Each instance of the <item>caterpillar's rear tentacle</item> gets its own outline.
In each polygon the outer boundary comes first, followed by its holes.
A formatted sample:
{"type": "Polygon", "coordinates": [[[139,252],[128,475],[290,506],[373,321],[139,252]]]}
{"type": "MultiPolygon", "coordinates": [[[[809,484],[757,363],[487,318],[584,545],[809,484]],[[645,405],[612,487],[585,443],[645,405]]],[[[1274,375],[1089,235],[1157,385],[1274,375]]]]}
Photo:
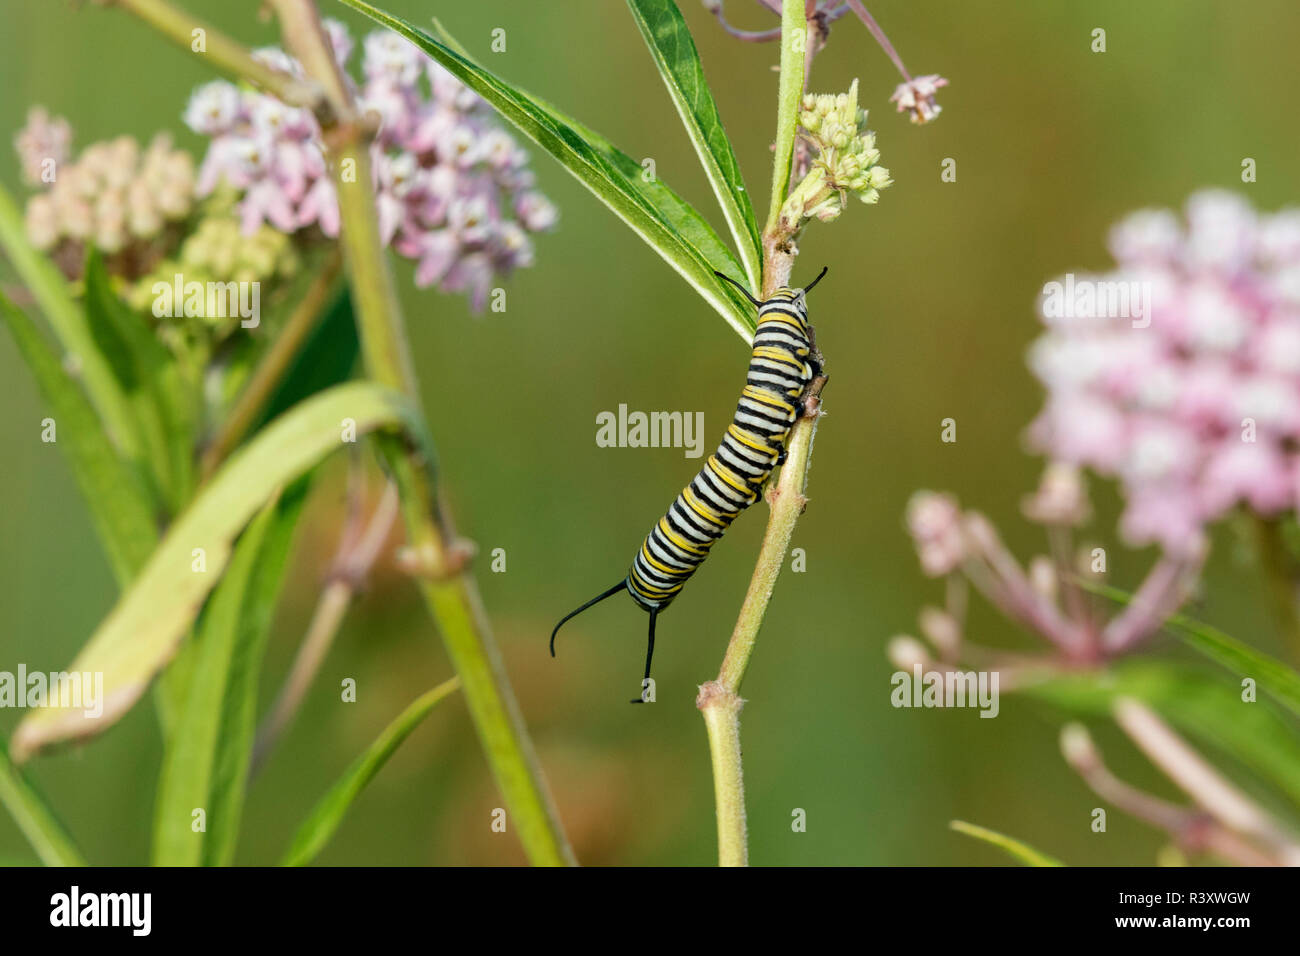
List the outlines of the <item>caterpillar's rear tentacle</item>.
{"type": "Polygon", "coordinates": [[[659,609],[649,611],[648,642],[645,669],[641,694],[638,698],[632,700],[631,703],[645,703],[645,692],[650,681],[651,667],[654,649],[655,633],[655,625],[659,609]]]}
{"type": "Polygon", "coordinates": [[[554,644],[557,633],[561,626],[569,620],[596,604],[612,596],[622,590],[626,589],[626,578],[607,590],[565,615],[556,625],[550,638],[550,649],[551,657],[555,656],[554,644]]]}

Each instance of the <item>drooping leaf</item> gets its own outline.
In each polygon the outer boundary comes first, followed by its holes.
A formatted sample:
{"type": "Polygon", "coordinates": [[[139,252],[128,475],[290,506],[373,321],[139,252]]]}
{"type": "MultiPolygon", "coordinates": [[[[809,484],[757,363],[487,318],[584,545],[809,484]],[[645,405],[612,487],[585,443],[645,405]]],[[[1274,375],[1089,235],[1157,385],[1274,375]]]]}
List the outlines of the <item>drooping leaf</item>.
{"type": "Polygon", "coordinates": [[[305,496],[307,479],[299,479],[288,492],[265,506],[239,538],[226,571],[205,608],[195,638],[184,699],[167,742],[155,811],[153,862],[158,865],[226,864],[231,860],[237,836],[255,716],[256,677],[292,534],[305,496]],[[192,810],[203,808],[206,826],[196,833],[192,826],[192,810]]]}
{"type": "Polygon", "coordinates": [[[1114,699],[1127,695],[1145,703],[1173,725],[1241,763],[1300,803],[1300,735],[1293,724],[1267,699],[1244,702],[1238,687],[1214,673],[1160,661],[1131,659],[1115,664],[1105,672],[1054,677],[1024,688],[1024,693],[1053,703],[1072,713],[1109,717],[1114,699]]]}
{"type": "Polygon", "coordinates": [[[76,383],[69,377],[41,334],[24,313],[0,296],[0,312],[50,409],[55,423],[55,444],[66,453],[116,579],[123,588],[148,558],[157,540],[155,519],[149,496],[137,474],[117,454],[105,436],[99,419],[76,383]]]}
{"type": "Polygon", "coordinates": [[[0,799],[43,863],[48,866],[86,866],[85,862],[72,840],[47,804],[22,772],[11,764],[6,747],[0,740],[0,799]]]}
{"type": "Polygon", "coordinates": [[[745,268],[750,287],[757,290],[761,279],[761,239],[751,202],[730,142],[725,132],[689,29],[674,0],[626,0],[648,46],[718,200],[745,268]]]}
{"type": "Polygon", "coordinates": [[[114,445],[123,453],[133,458],[139,458],[141,447],[129,405],[105,357],[97,349],[84,314],[73,298],[65,281],[53,264],[27,242],[21,213],[7,191],[0,187],[0,246],[38,305],[84,384],[89,401],[114,445]]]}
{"type": "Polygon", "coordinates": [[[399,746],[439,702],[459,687],[459,678],[452,678],[429,691],[410,704],[348,768],[337,782],[315,806],[300,826],[281,864],[288,866],[299,866],[310,862],[320,851],[338,828],[351,804],[399,746]]]}
{"type": "Polygon", "coordinates": [[[453,49],[406,21],[386,13],[362,0],[339,0],[408,39],[482,97],[521,132],[548,152],[641,237],[711,305],[746,342],[751,341],[755,320],[749,308],[712,273],[716,270],[737,276],[741,270],[730,254],[727,261],[714,261],[670,224],[665,212],[655,207],[646,194],[628,182],[627,174],[563,118],[453,49]]]}
{"type": "Polygon", "coordinates": [[[198,494],[189,508],[175,521],[151,558],[68,669],[104,673],[104,714],[99,720],[89,720],[78,711],[50,705],[30,711],[14,733],[13,756],[18,761],[51,744],[101,733],[131,707],[156,674],[170,659],[230,560],[233,540],[276,490],[301,475],[345,442],[371,431],[405,429],[414,441],[428,444],[409,400],[394,391],[369,383],[352,383],[327,390],[291,409],[266,428],[227,463],[198,494]]]}
{"type": "Polygon", "coordinates": [[[1036,867],[1062,867],[1063,863],[1037,850],[1025,843],[996,831],[960,820],[952,820],[949,827],[955,831],[998,847],[1012,857],[1029,866],[1036,867]]]}

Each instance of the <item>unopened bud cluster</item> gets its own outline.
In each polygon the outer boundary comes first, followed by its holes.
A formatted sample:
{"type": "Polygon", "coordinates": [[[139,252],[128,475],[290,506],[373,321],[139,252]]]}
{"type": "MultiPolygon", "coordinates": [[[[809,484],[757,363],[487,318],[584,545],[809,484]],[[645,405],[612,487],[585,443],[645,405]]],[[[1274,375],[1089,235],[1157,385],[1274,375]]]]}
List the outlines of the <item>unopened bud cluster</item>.
{"type": "Polygon", "coordinates": [[[71,276],[79,274],[86,247],[92,244],[107,256],[118,256],[132,263],[147,263],[157,255],[151,252],[168,227],[187,218],[193,210],[195,171],[190,155],[173,147],[169,136],[159,133],[143,151],[134,139],[124,136],[90,145],[74,160],[65,159],[69,134],[65,120],[51,120],[42,110],[32,110],[27,127],[14,140],[28,181],[48,187],[28,201],[25,218],[27,236],[35,248],[48,253],[71,276]]]}
{"type": "MultiPolygon", "coordinates": [[[[175,256],[161,260],[152,271],[129,288],[125,298],[131,306],[140,311],[149,311],[155,296],[154,287],[157,282],[172,283],[178,274],[184,282],[263,283],[270,285],[290,278],[298,272],[301,262],[298,250],[290,237],[268,225],[259,226],[250,236],[243,233],[240,220],[232,208],[206,215],[181,245],[175,256]]],[[[228,316],[211,316],[203,319],[207,324],[221,327],[211,331],[221,332],[234,324],[228,316]]]]}
{"type": "Polygon", "coordinates": [[[855,79],[847,94],[807,94],[802,101],[799,122],[804,138],[814,151],[807,173],[790,194],[782,208],[781,219],[782,230],[793,235],[809,220],[832,221],[842,213],[851,195],[868,204],[878,202],[880,190],[893,183],[888,169],[879,165],[880,153],[875,144],[875,133],[866,129],[867,113],[858,107],[858,84],[855,79]]]}

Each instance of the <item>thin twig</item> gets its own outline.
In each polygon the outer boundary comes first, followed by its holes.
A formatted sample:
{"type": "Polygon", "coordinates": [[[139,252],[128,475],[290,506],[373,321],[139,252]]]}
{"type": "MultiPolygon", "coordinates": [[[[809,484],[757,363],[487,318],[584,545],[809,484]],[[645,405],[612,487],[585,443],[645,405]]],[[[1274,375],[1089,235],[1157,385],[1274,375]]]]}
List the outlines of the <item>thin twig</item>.
{"type": "Polygon", "coordinates": [[[334,291],[341,266],[341,257],[335,247],[292,312],[264,357],[241,392],[235,405],[202,455],[201,472],[204,478],[210,476],[241,440],[260,415],[294,359],[319,320],[334,291]]]}
{"type": "Polygon", "coordinates": [[[288,104],[317,111],[321,106],[322,91],[315,82],[300,79],[276,69],[256,58],[242,45],[181,8],[165,0],[96,0],[102,6],[118,6],[141,19],[184,49],[195,53],[219,71],[232,77],[250,82],[288,104]]]}
{"type": "Polygon", "coordinates": [[[1116,721],[1145,755],[1205,811],[1228,828],[1272,845],[1289,865],[1300,864],[1300,845],[1262,808],[1223,776],[1159,718],[1150,708],[1132,698],[1120,698],[1113,707],[1116,721]]]}
{"type": "Polygon", "coordinates": [[[846,0],[846,4],[858,16],[881,47],[894,64],[906,82],[911,82],[912,77],[906,68],[901,58],[884,32],[860,0],[846,0]]]}
{"type": "Polygon", "coordinates": [[[1115,776],[1106,765],[1086,730],[1078,723],[1062,729],[1062,749],[1068,763],[1097,795],[1129,815],[1167,833],[1182,849],[1194,853],[1208,851],[1226,860],[1246,866],[1271,866],[1280,863],[1276,857],[1264,852],[1221,824],[1208,813],[1180,806],[1136,788],[1115,776]]]}
{"type": "Polygon", "coordinates": [[[250,777],[256,773],[293,719],[328,652],[356,593],[378,557],[398,514],[399,499],[395,486],[390,482],[363,533],[355,535],[356,522],[349,521],[311,621],[288,675],[270,712],[258,732],[250,769],[250,777]]]}

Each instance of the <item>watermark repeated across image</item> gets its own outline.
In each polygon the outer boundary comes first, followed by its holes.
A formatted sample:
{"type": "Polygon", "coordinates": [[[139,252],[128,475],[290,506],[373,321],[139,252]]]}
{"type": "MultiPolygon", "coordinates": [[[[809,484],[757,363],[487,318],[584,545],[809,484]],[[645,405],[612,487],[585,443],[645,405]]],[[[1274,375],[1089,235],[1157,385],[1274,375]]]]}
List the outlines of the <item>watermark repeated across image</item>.
{"type": "Polygon", "coordinates": [[[16,672],[0,671],[0,708],[33,708],[51,706],[69,709],[81,709],[87,718],[98,719],[103,715],[104,697],[103,689],[104,677],[103,672],[59,672],[28,671],[25,664],[19,664],[16,672]]]}
{"type": "Polygon", "coordinates": [[[891,705],[896,708],[978,708],[980,718],[995,718],[999,712],[999,671],[924,670],[919,662],[914,664],[911,673],[903,670],[894,672],[891,678],[891,705]]]}
{"type": "Polygon", "coordinates": [[[162,281],[154,283],[151,290],[153,294],[152,314],[157,318],[197,317],[206,319],[239,318],[241,327],[251,329],[260,325],[260,281],[186,281],[182,273],[176,273],[170,283],[162,281]]]}
{"type": "Polygon", "coordinates": [[[1066,273],[1060,281],[1050,281],[1043,286],[1042,315],[1048,319],[1096,318],[1101,319],[1130,319],[1134,329],[1148,328],[1151,322],[1152,292],[1153,282],[1135,279],[1097,278],[1066,273]]]}
{"type": "Polygon", "coordinates": [[[686,458],[700,458],[704,450],[704,412],[658,411],[649,412],[629,411],[627,404],[619,404],[617,412],[601,411],[596,416],[596,443],[598,447],[658,448],[662,447],[683,448],[686,458]]]}

